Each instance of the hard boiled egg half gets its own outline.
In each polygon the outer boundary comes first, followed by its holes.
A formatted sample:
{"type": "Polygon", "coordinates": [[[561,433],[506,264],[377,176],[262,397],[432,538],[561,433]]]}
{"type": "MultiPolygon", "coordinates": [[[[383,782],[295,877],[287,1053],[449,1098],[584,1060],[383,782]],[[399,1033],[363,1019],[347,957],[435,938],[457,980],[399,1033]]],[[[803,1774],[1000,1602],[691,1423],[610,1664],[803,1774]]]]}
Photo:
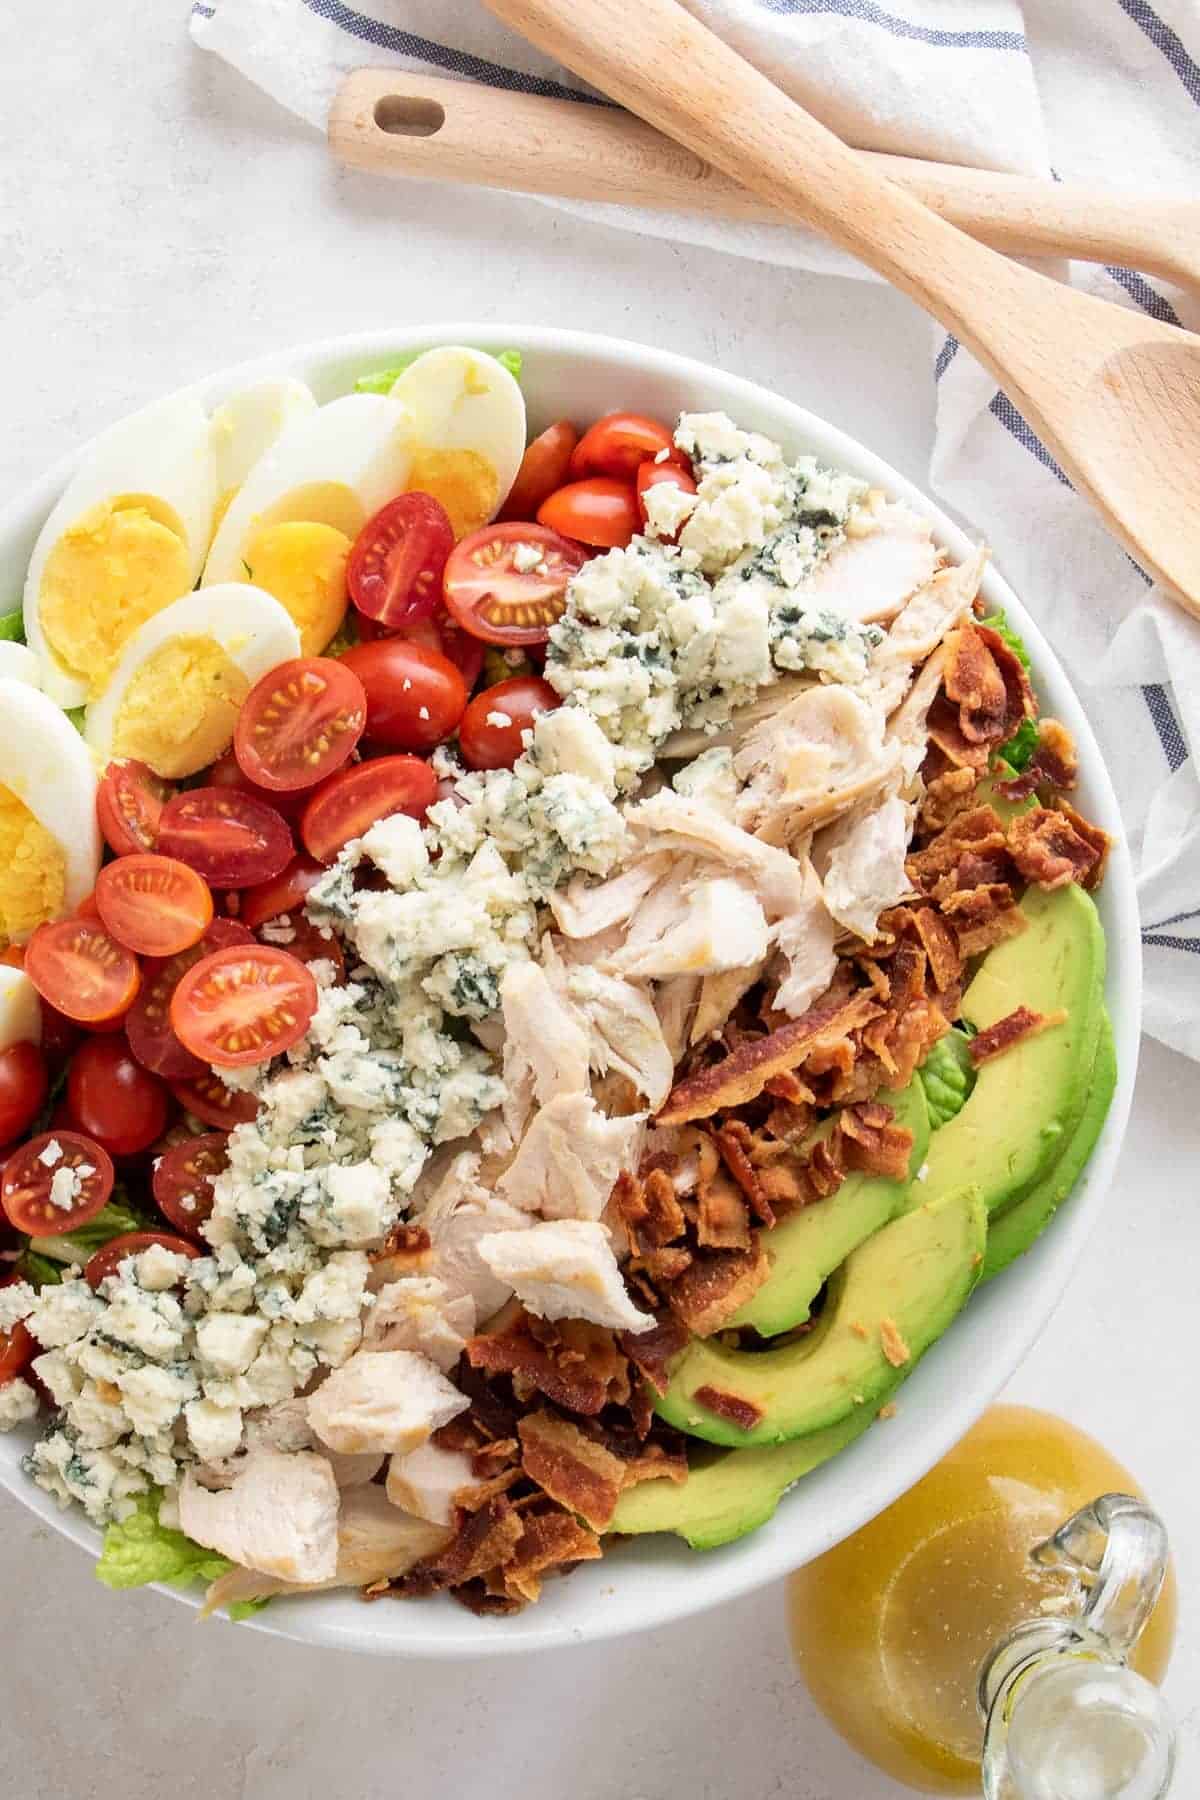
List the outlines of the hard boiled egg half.
{"type": "Polygon", "coordinates": [[[113,758],[137,758],[167,780],[182,779],[208,766],[229,748],[240,708],[252,685],[275,666],[300,654],[300,635],[285,608],[267,592],[247,583],[234,582],[202,588],[181,598],[146,621],[128,641],[112,678],[101,698],[87,710],[85,732],[87,743],[102,768],[113,758]]]}
{"type": "Polygon", "coordinates": [[[0,1053],[21,1042],[40,1043],[42,1032],[41,1000],[28,976],[20,969],[0,964],[0,1053]]]}
{"type": "Polygon", "coordinates": [[[412,428],[407,410],[386,395],[352,394],[292,418],[266,453],[252,466],[230,503],[213,541],[204,572],[204,585],[247,581],[275,596],[297,625],[303,655],[320,654],[337,633],[346,609],[346,562],[353,540],[371,515],[407,486],[413,451],[412,428]]]}
{"type": "Polygon", "coordinates": [[[194,394],[165,399],[114,426],[97,441],[53,510],[35,544],[24,591],[23,607],[27,642],[39,660],[43,690],[65,707],[79,706],[102,691],[129,637],[148,619],[194,586],[210,542],[215,504],[215,465],[209,417],[194,394]]]}
{"type": "Polygon", "coordinates": [[[0,677],[0,943],[24,943],[39,924],[67,914],[92,892],[100,862],[101,846],[96,814],[96,772],[86,744],[58,705],[35,687],[10,677],[0,677]]]}
{"type": "Polygon", "coordinates": [[[517,381],[496,358],[476,350],[449,345],[418,356],[398,378],[389,394],[410,413],[415,447],[406,487],[432,494],[446,509],[458,539],[486,525],[505,500],[520,466],[526,446],[526,415],[523,395],[517,381]]]}
{"type": "Polygon", "coordinates": [[[293,378],[267,379],[235,393],[212,413],[212,438],[216,469],[218,523],[251,471],[292,422],[316,412],[317,401],[305,383],[293,378]]]}

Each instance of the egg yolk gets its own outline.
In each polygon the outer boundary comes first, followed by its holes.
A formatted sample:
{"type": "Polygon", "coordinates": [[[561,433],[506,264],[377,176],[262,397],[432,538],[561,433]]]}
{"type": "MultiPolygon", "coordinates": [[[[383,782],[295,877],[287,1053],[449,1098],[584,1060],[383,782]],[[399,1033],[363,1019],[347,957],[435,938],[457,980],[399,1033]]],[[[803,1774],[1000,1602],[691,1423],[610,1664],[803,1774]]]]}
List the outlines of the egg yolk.
{"type": "Polygon", "coordinates": [[[89,510],[64,531],[46,559],[38,599],[41,624],[51,651],[68,671],[87,683],[93,699],[103,690],[127,639],[147,619],[188,591],[192,585],[187,549],[180,531],[151,510],[166,511],[156,502],[134,496],[103,503],[89,510]]]}
{"type": "Polygon", "coordinates": [[[0,786],[0,943],[24,942],[39,924],[65,913],[66,867],[62,846],[10,789],[0,786]]]}
{"type": "Polygon", "coordinates": [[[479,529],[492,518],[500,503],[499,484],[495,468],[489,460],[473,450],[422,450],[414,457],[407,484],[410,490],[428,493],[438,500],[447,512],[457,541],[479,529]]]}
{"type": "Polygon", "coordinates": [[[338,632],[347,608],[346,565],[352,542],[347,535],[329,525],[309,522],[288,522],[262,528],[249,542],[244,553],[248,581],[268,592],[281,603],[297,627],[303,656],[320,655],[338,632]]]}
{"type": "Polygon", "coordinates": [[[114,720],[112,752],[115,757],[140,759],[164,779],[181,779],[206,767],[224,753],[232,741],[238,712],[250,688],[247,678],[215,639],[200,636],[172,638],[146,658],[130,681],[114,720]]]}

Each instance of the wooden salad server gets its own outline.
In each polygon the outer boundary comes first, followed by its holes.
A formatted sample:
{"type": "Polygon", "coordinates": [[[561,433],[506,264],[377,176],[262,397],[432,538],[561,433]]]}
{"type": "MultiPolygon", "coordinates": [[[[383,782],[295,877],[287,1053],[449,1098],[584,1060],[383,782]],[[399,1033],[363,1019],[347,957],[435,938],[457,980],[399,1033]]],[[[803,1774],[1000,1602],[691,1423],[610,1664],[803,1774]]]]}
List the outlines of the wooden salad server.
{"type": "MultiPolygon", "coordinates": [[[[717,218],[779,225],[783,220],[772,204],[630,113],[609,107],[498,90],[480,84],[395,70],[361,68],[345,78],[329,113],[328,134],[333,153],[347,164],[385,175],[470,184],[526,194],[681,211],[717,218]]],[[[858,156],[958,228],[1008,254],[1069,258],[1138,270],[1200,291],[1200,200],[1173,199],[861,151],[858,156]]]]}
{"type": "Polygon", "coordinates": [[[1200,338],[1056,283],[965,235],[876,171],[673,0],[485,0],[493,14],[600,90],[770,202],[780,214],[815,226],[929,311],[986,366],[1072,480],[1136,560],[1196,616],[1200,616],[1200,541],[1195,500],[1200,457],[1200,338]]]}

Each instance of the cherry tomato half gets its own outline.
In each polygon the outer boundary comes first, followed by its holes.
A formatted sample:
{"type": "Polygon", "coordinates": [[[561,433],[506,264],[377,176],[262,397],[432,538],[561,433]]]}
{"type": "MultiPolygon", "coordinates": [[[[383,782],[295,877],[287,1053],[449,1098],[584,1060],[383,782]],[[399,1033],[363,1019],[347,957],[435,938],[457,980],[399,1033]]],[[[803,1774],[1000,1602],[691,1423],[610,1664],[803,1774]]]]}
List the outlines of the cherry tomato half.
{"type": "Polygon", "coordinates": [[[240,922],[216,917],[198,943],[166,960],[147,960],[143,970],[143,985],[124,1022],[130,1049],[142,1067],[169,1081],[201,1079],[207,1072],[206,1067],[180,1043],[170,1025],[169,1008],[177,984],[190,967],[215,950],[252,943],[252,933],[240,922]]]}
{"type": "Polygon", "coordinates": [[[185,1139],[164,1152],[155,1165],[152,1178],[153,1196],[160,1210],[169,1222],[188,1237],[199,1238],[199,1227],[210,1217],[214,1204],[213,1181],[228,1165],[227,1138],[220,1132],[185,1139]]]}
{"type": "Polygon", "coordinates": [[[67,1104],[80,1129],[99,1143],[114,1158],[132,1157],[155,1142],[166,1127],[170,1097],[162,1081],[136,1061],[125,1037],[90,1037],[76,1052],[68,1069],[67,1104]]]}
{"type": "Polygon", "coordinates": [[[345,979],[345,959],[340,945],[333,935],[326,936],[324,930],[308,920],[303,913],[297,912],[267,923],[259,932],[260,941],[284,949],[306,966],[319,961],[333,962],[336,981],[340,984],[345,979]]]}
{"type": "Polygon", "coordinates": [[[317,1007],[317,985],[307,966],[281,948],[255,945],[218,952],[202,960],[180,981],[171,1004],[171,1024],[182,1042],[205,1061],[217,1067],[237,1067],[264,1062],[290,1048],[303,1036],[317,1007]]]}
{"type": "Polygon", "coordinates": [[[307,851],[319,862],[331,864],[345,844],[367,831],[374,823],[399,811],[420,821],[437,795],[437,780],[429,764],[413,756],[395,755],[374,759],[336,774],[317,791],[304,814],[300,832],[307,851]]]}
{"type": "Polygon", "coordinates": [[[158,776],[144,763],[130,759],[110,763],[99,785],[97,796],[97,815],[101,831],[110,848],[119,856],[154,850],[162,809],[175,790],[173,786],[158,776]]]}
{"type": "Polygon", "coordinates": [[[16,1229],[35,1237],[60,1235],[80,1226],[103,1209],[112,1191],[115,1178],[113,1164],[106,1150],[93,1139],[73,1130],[41,1133],[17,1149],[6,1161],[0,1181],[0,1206],[16,1229]]]}
{"type": "Polygon", "coordinates": [[[347,586],[354,605],[363,614],[393,629],[432,615],[440,600],[443,569],[454,544],[454,531],[444,506],[429,494],[416,492],[401,494],[378,511],[361,530],[351,550],[347,566],[347,586]]]}
{"type": "Polygon", "coordinates": [[[242,770],[232,747],[213,764],[202,778],[202,785],[237,790],[273,807],[287,820],[294,821],[302,811],[308,796],[301,790],[287,791],[267,789],[250,780],[242,770]]]}
{"type": "Polygon", "coordinates": [[[360,640],[366,643],[397,637],[443,654],[459,670],[469,693],[479,678],[485,657],[485,647],[482,641],[465,631],[442,606],[430,619],[418,620],[394,632],[362,616],[359,621],[360,640]]]}
{"type": "Polygon", "coordinates": [[[670,460],[687,467],[684,454],[675,447],[672,434],[666,426],[651,418],[633,413],[616,412],[600,419],[584,433],[570,460],[570,476],[573,481],[592,475],[603,475],[631,483],[642,464],[666,451],[670,460]]]}
{"type": "Polygon", "coordinates": [[[362,735],[367,717],[367,699],[360,681],[345,659],[317,657],[296,659],[277,666],[257,682],[240,708],[233,747],[239,764],[251,781],[269,790],[308,789],[346,763],[362,735]]]}
{"type": "Polygon", "coordinates": [[[8,1330],[0,1332],[0,1387],[13,1380],[27,1369],[39,1352],[40,1347],[23,1322],[18,1321],[8,1330]]]}
{"type": "Polygon", "coordinates": [[[25,970],[40,995],[69,1018],[92,1026],[126,1012],[139,990],[140,975],[136,958],[130,950],[115,941],[99,922],[88,918],[70,918],[39,926],[27,944],[25,970]]]}
{"type": "Polygon", "coordinates": [[[97,878],[95,900],[101,921],[117,942],[138,953],[158,957],[170,956],[198,942],[213,917],[213,897],[205,881],[187,864],[163,855],[138,853],[118,859],[102,868],[97,878]]]}
{"type": "Polygon", "coordinates": [[[254,930],[266,921],[302,908],[307,893],[327,871],[324,867],[302,852],[294,857],[280,874],[266,882],[242,891],[238,918],[241,924],[254,930]]]}
{"type": "MultiPolygon", "coordinates": [[[[685,494],[694,495],[697,490],[696,482],[686,470],[671,462],[662,463],[646,462],[637,471],[636,489],[639,512],[643,527],[648,524],[646,496],[650,489],[665,484],[669,484],[679,489],[685,494]]],[[[674,541],[678,531],[671,534],[670,541],[674,541]]]]}
{"type": "Polygon", "coordinates": [[[397,636],[359,644],[346,652],[341,662],[360,680],[366,699],[366,737],[373,743],[393,749],[417,752],[432,750],[453,733],[467,704],[467,688],[461,672],[443,653],[397,636]]]}
{"type": "Polygon", "coordinates": [[[280,873],[294,854],[293,836],[284,818],[271,806],[233,788],[199,787],[177,795],[164,807],[159,834],[159,850],[189,865],[212,886],[237,888],[261,883],[280,873]]]}
{"type": "Polygon", "coordinates": [[[624,481],[605,476],[595,476],[573,482],[555,491],[540,507],[537,516],[540,524],[590,547],[603,549],[626,546],[638,531],[641,523],[636,494],[632,481],[624,481]]]}
{"type": "Polygon", "coordinates": [[[499,519],[521,521],[533,518],[542,502],[556,489],[568,480],[572,455],[579,441],[579,434],[571,421],[563,420],[552,425],[529,444],[507,498],[498,515],[499,519]]]}
{"type": "Polygon", "coordinates": [[[567,584],[587,560],[587,552],[545,525],[510,523],[489,525],[458,543],[445,568],[445,597],[447,608],[464,630],[487,642],[516,646],[545,642],[553,625],[564,613],[567,584]]]}
{"type": "Polygon", "coordinates": [[[459,736],[462,755],[469,768],[477,770],[511,768],[523,750],[522,733],[531,728],[535,717],[560,706],[561,698],[547,682],[532,676],[519,676],[485,689],[472,700],[461,721],[459,736]]]}
{"type": "Polygon", "coordinates": [[[166,1233],[141,1232],[123,1234],[110,1240],[94,1253],[84,1268],[84,1278],[93,1289],[98,1288],[104,1279],[117,1273],[120,1263],[128,1258],[157,1245],[174,1254],[196,1259],[208,1253],[189,1240],[166,1233]]]}
{"type": "Polygon", "coordinates": [[[8,1143],[20,1137],[27,1131],[43,1105],[48,1089],[48,1078],[45,1059],[40,1048],[31,1042],[17,1042],[0,1053],[0,1143],[8,1143]]]}
{"type": "Polygon", "coordinates": [[[190,1079],[170,1082],[171,1091],[177,1101],[191,1115],[218,1130],[229,1131],[237,1125],[252,1121],[258,1113],[258,1102],[253,1095],[227,1088],[214,1071],[201,1064],[201,1073],[190,1079]]]}

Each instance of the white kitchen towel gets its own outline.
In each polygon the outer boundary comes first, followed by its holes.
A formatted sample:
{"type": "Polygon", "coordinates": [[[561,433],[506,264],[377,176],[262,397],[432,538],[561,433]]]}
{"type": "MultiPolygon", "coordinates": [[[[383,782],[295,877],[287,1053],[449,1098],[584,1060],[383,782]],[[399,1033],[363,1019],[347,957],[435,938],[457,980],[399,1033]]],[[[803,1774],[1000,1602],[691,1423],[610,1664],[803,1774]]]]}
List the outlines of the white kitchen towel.
{"type": "MultiPolygon", "coordinates": [[[[692,9],[831,127],[856,145],[961,163],[1190,196],[1200,190],[1200,5],[1197,0],[713,0],[687,0],[692,9]]],[[[937,433],[929,485],[993,545],[997,561],[1052,639],[1084,700],[1117,787],[1138,875],[1146,966],[1146,1027],[1193,1058],[1200,1054],[1200,626],[1164,600],[1098,524],[1026,423],[975,361],[939,330],[931,337],[931,379],[937,383],[937,433]]],[[[319,129],[341,75],[360,65],[396,65],[591,104],[596,98],[577,79],[510,34],[473,0],[198,0],[190,23],[194,38],[319,129]]],[[[693,241],[759,259],[851,274],[864,272],[804,233],[596,206],[578,209],[610,223],[693,241]]],[[[1073,265],[1057,270],[1063,278],[1160,319],[1200,330],[1200,302],[1134,271],[1073,265]]]]}

